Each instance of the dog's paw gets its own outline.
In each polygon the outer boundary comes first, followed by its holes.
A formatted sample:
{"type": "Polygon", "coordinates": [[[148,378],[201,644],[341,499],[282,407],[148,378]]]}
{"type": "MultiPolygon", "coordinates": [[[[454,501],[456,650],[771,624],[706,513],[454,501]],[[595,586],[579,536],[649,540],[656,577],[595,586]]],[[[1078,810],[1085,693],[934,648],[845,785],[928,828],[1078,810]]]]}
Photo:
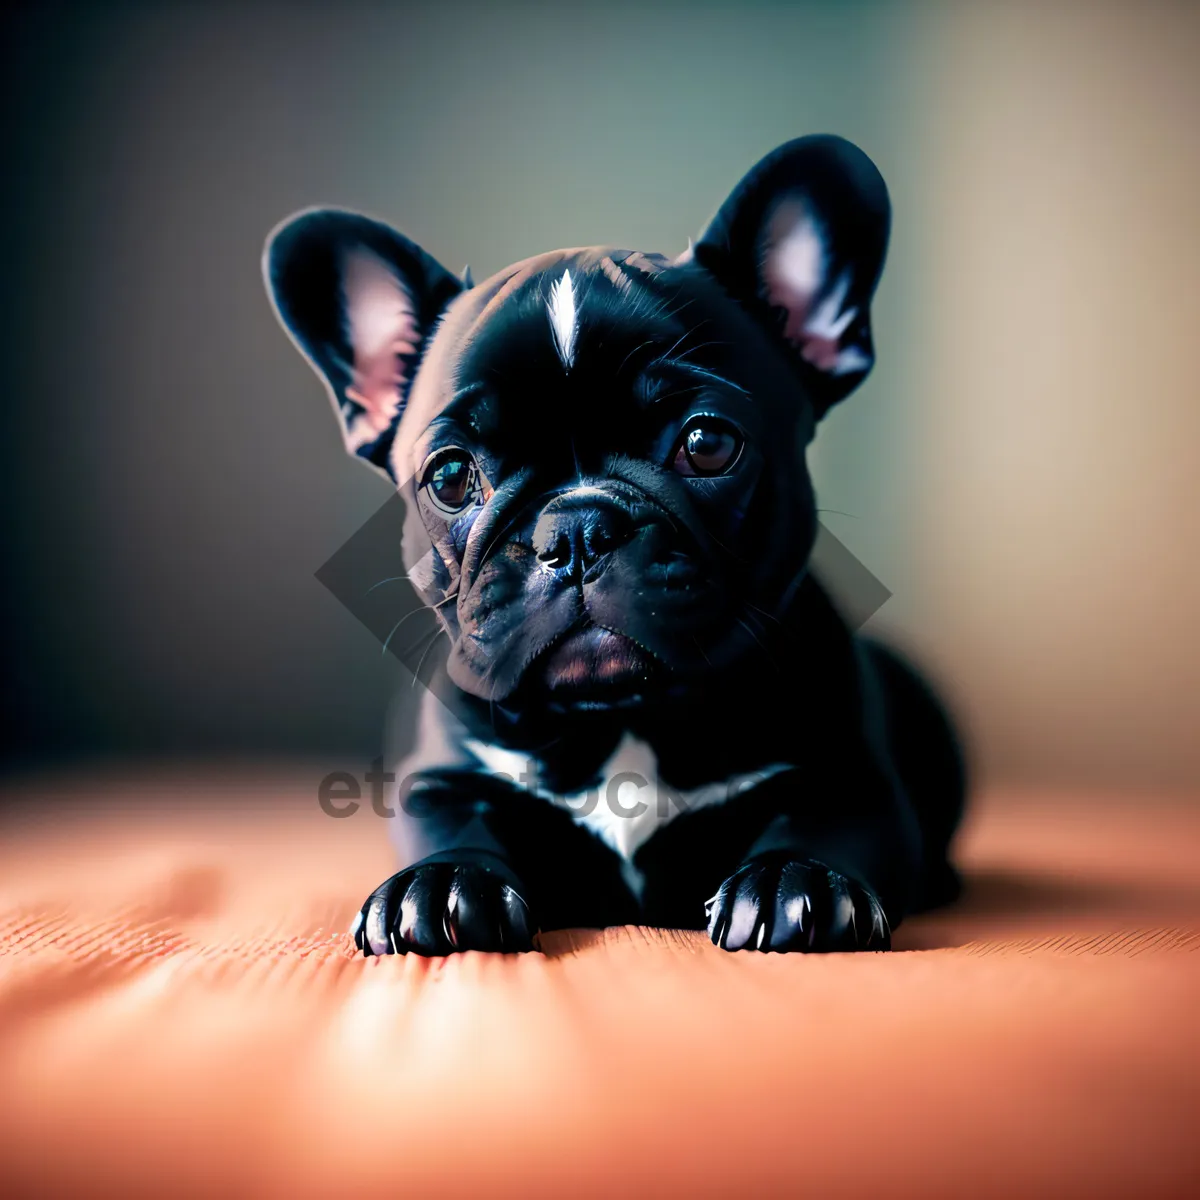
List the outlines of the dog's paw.
{"type": "Polygon", "coordinates": [[[472,950],[514,953],[533,949],[534,925],[524,899],[497,874],[481,866],[439,863],[416,866],[397,873],[376,889],[363,906],[350,931],[364,956],[413,953],[434,957],[472,950]]]}
{"type": "Polygon", "coordinates": [[[752,859],[727,879],[706,906],[709,935],[715,944],[727,950],[827,952],[865,949],[884,950],[890,947],[890,927],[879,901],[867,888],[820,863],[775,853],[752,859]]]}

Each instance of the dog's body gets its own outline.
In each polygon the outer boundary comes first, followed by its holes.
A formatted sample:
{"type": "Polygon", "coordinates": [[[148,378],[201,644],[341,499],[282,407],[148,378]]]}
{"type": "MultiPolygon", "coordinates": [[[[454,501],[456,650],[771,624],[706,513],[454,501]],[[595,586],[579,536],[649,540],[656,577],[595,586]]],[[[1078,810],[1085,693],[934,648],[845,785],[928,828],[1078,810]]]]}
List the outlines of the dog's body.
{"type": "Polygon", "coordinates": [[[803,455],[821,416],[865,377],[873,361],[868,309],[885,253],[890,213],[884,184],[868,159],[845,141],[826,137],[789,142],[750,171],[693,249],[679,259],[601,248],[554,252],[517,264],[476,287],[461,282],[389,227],[349,213],[310,211],[281,226],[268,246],[267,278],[282,321],[330,387],[351,449],[390,474],[406,495],[405,557],[410,577],[448,633],[451,692],[428,696],[399,831],[404,868],[369,897],[354,932],[364,953],[529,948],[534,930],[638,922],[704,928],[726,949],[883,949],[904,913],[950,898],[957,885],[946,851],[962,810],[963,772],[953,732],[928,688],[894,654],[852,635],[806,567],[816,531],[815,502],[803,455]]]}

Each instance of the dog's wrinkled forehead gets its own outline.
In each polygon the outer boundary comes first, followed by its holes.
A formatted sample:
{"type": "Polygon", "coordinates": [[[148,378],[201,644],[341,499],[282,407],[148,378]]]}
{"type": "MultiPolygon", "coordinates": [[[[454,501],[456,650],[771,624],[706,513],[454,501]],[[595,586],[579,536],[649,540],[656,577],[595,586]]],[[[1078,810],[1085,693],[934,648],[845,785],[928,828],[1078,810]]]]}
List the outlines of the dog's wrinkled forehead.
{"type": "Polygon", "coordinates": [[[667,336],[681,337],[685,330],[671,309],[671,290],[661,287],[661,267],[650,258],[622,251],[563,253],[534,271],[515,274],[484,306],[459,365],[460,376],[502,382],[513,369],[556,378],[588,379],[601,373],[615,376],[619,368],[640,366],[648,355],[631,362],[638,345],[624,346],[627,340],[640,335],[648,352],[667,336]],[[614,359],[623,348],[626,356],[614,359]]]}
{"type": "Polygon", "coordinates": [[[731,338],[726,325],[739,314],[708,278],[659,256],[618,249],[590,248],[545,254],[511,267],[460,296],[444,318],[422,365],[392,453],[401,478],[417,466],[409,460],[425,431],[438,419],[455,419],[480,435],[517,435],[526,428],[588,437],[602,413],[606,424],[619,426],[623,408],[648,400],[647,390],[663,386],[659,372],[669,367],[730,382],[740,375],[746,340],[761,340],[750,326],[731,338]]]}

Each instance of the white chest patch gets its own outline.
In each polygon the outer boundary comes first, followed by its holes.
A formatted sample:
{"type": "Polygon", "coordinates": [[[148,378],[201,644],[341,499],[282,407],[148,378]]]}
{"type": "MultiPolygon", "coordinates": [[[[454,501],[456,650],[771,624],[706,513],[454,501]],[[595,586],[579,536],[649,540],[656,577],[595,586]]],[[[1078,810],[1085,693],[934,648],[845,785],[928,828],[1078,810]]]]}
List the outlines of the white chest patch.
{"type": "Polygon", "coordinates": [[[778,763],[685,791],[673,788],[659,778],[657,756],[648,744],[627,732],[608,761],[602,766],[597,784],[587,791],[565,795],[553,793],[538,786],[535,763],[524,754],[472,739],[465,741],[465,748],[480,765],[568,810],[578,824],[585,826],[628,862],[654,832],[684,812],[727,802],[743,791],[784,770],[790,769],[791,764],[778,763]]]}

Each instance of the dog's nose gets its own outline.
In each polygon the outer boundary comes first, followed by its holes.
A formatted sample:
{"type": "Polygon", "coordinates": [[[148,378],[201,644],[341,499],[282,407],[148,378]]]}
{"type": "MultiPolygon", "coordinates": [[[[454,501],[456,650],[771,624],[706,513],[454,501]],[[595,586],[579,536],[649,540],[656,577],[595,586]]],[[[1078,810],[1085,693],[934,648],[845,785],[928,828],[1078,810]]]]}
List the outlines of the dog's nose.
{"type": "Polygon", "coordinates": [[[627,510],[616,501],[600,493],[587,489],[587,494],[569,493],[554,500],[542,511],[533,531],[533,545],[539,561],[548,568],[572,577],[581,576],[605,556],[630,540],[634,532],[633,520],[627,510]]]}

